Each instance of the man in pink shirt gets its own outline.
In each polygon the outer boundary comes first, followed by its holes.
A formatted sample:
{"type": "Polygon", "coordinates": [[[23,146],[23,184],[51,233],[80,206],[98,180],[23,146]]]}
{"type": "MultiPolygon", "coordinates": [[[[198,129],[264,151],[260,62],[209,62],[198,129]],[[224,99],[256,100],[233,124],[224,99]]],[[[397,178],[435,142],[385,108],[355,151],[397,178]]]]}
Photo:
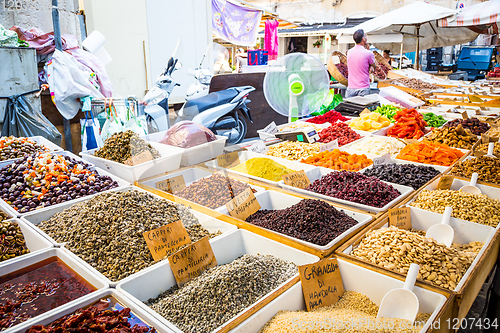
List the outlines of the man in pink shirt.
{"type": "Polygon", "coordinates": [[[368,47],[367,39],[362,28],[353,34],[353,38],[356,43],[356,46],[349,50],[347,54],[348,76],[348,87],[346,93],[346,97],[363,96],[369,94],[370,84],[370,79],[369,75],[370,71],[370,67],[375,67],[375,63],[374,54],[367,49],[368,47]]]}

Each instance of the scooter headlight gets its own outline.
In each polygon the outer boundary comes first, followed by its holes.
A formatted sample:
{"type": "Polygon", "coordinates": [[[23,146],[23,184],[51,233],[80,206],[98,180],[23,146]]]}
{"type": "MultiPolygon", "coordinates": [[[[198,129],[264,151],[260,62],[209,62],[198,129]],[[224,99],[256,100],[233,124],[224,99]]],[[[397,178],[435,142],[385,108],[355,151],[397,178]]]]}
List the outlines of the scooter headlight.
{"type": "Polygon", "coordinates": [[[199,83],[205,84],[209,84],[211,80],[211,76],[207,75],[201,75],[199,81],[201,82],[199,83]]]}

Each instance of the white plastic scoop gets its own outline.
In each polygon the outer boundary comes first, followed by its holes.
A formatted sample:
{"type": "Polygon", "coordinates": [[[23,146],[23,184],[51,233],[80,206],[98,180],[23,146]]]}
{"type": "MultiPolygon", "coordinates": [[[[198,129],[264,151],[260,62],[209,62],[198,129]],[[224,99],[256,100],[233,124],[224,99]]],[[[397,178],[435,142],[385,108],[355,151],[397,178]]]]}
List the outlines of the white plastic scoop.
{"type": "Polygon", "coordinates": [[[382,300],[378,311],[377,318],[399,318],[408,320],[414,322],[419,310],[419,301],[416,295],[412,292],[420,267],[419,265],[411,263],[403,288],[394,289],[387,293],[382,300]]]}
{"type": "Polygon", "coordinates": [[[440,224],[432,225],[428,230],[426,234],[426,238],[431,238],[435,240],[439,243],[442,243],[449,247],[451,246],[454,236],[454,230],[449,224],[452,212],[452,207],[446,207],[440,224]]]}
{"type": "Polygon", "coordinates": [[[494,144],[495,144],[494,142],[490,142],[488,146],[488,151],[486,155],[484,156],[495,158],[497,157],[493,154],[494,150],[494,144]]]}
{"type": "Polygon", "coordinates": [[[475,186],[477,182],[478,178],[478,173],[473,173],[471,177],[470,184],[468,185],[463,186],[458,190],[460,191],[473,194],[482,194],[481,190],[476,186],[475,186]]]}

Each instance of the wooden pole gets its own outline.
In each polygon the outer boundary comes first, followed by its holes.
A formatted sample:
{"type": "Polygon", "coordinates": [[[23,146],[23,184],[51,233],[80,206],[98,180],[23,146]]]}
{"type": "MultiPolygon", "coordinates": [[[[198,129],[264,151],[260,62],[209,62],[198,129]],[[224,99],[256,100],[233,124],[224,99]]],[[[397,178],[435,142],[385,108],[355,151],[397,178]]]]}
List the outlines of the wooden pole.
{"type": "MultiPolygon", "coordinates": [[[[60,26],[59,14],[58,7],[58,0],[52,0],[52,12],[53,26],[54,34],[55,48],[60,51],[62,51],[62,44],[60,26]]],[[[63,116],[63,121],[65,141],[65,148],[69,151],[73,152],[72,142],[72,138],[70,125],[70,121],[63,116]]]]}
{"type": "Polygon", "coordinates": [[[417,70],[419,70],[419,64],[420,60],[419,53],[419,35],[420,25],[416,25],[416,32],[417,38],[416,45],[415,68],[417,70]]]}

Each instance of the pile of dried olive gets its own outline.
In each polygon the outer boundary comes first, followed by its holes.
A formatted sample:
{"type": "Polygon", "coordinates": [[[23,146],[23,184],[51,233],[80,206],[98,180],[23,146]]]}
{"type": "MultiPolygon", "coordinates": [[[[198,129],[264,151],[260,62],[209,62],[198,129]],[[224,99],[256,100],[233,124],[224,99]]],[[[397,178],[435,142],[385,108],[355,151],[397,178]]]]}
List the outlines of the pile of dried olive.
{"type": "Polygon", "coordinates": [[[462,161],[458,163],[452,168],[451,173],[453,175],[459,176],[467,178],[471,178],[473,173],[479,173],[479,181],[489,182],[497,184],[500,184],[500,159],[484,156],[480,156],[482,157],[473,158],[462,161]]]}
{"type": "Polygon", "coordinates": [[[49,151],[49,149],[33,140],[23,137],[18,138],[13,136],[7,137],[0,137],[0,161],[11,159],[20,158],[38,152],[42,152],[49,151]]]}
{"type": "Polygon", "coordinates": [[[97,195],[89,200],[77,204],[53,216],[47,221],[42,222],[39,227],[58,242],[65,243],[65,247],[83,259],[111,280],[118,281],[155,263],[143,237],[143,233],[176,221],[180,219],[187,230],[192,243],[206,236],[215,237],[219,233],[211,234],[201,226],[195,216],[185,207],[140,191],[131,190],[122,192],[108,192],[97,195]]]}
{"type": "Polygon", "coordinates": [[[235,197],[247,189],[251,187],[247,184],[236,180],[216,173],[207,178],[203,178],[194,182],[179,192],[175,192],[175,195],[213,209],[223,206],[235,197]]]}
{"type": "Polygon", "coordinates": [[[29,253],[29,249],[27,247],[25,241],[24,236],[18,224],[12,221],[2,221],[0,224],[0,262],[28,253],[29,253]]]}
{"type": "Polygon", "coordinates": [[[123,163],[132,157],[147,151],[151,153],[154,159],[161,157],[159,152],[143,139],[142,139],[135,133],[130,130],[127,131],[115,133],[104,142],[104,146],[96,151],[94,154],[95,156],[121,163],[123,163]]]}

